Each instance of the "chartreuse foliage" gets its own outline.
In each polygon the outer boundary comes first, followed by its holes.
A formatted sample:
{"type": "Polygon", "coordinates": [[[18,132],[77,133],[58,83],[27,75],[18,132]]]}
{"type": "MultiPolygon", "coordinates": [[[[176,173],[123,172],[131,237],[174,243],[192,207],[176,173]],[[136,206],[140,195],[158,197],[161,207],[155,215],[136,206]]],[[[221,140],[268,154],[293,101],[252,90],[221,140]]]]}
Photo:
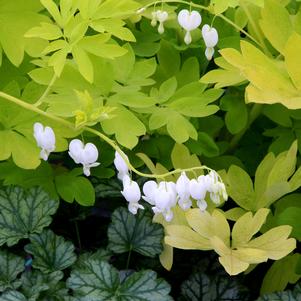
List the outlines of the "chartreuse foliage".
{"type": "Polygon", "coordinates": [[[216,87],[221,87],[240,84],[248,80],[248,85],[245,91],[246,102],[266,104],[280,103],[290,109],[300,109],[300,84],[301,74],[297,64],[300,60],[298,53],[301,47],[301,40],[299,22],[300,14],[297,14],[295,20],[289,13],[285,6],[288,1],[265,0],[261,3],[260,7],[247,10],[249,22],[251,22],[254,30],[260,43],[261,49],[248,41],[241,41],[239,50],[231,48],[222,49],[220,52],[222,56],[215,61],[222,68],[220,69],[211,71],[202,78],[202,82],[207,83],[216,83],[216,87]],[[268,45],[264,40],[265,38],[274,49],[270,50],[267,49],[268,45]],[[259,14],[259,25],[253,23],[254,21],[259,14]]]}
{"type": "Polygon", "coordinates": [[[226,181],[228,185],[228,192],[232,199],[242,208],[249,211],[257,211],[258,209],[268,207],[283,196],[298,189],[301,185],[300,178],[301,169],[299,168],[295,173],[296,166],[297,144],[295,141],[289,150],[282,153],[276,156],[272,153],[267,154],[256,170],[254,186],[249,175],[241,168],[237,166],[231,166],[227,174],[226,181]]]}
{"type": "MultiPolygon", "coordinates": [[[[128,273],[122,277],[119,271],[107,262],[111,255],[108,251],[100,250],[93,254],[89,253],[82,254],[76,263],[77,256],[74,251],[75,247],[72,243],[57,235],[48,229],[44,229],[51,221],[47,213],[48,204],[52,206],[52,215],[58,209],[41,189],[32,189],[26,192],[16,187],[11,187],[6,191],[10,192],[8,200],[13,206],[17,199],[20,207],[15,208],[15,213],[19,213],[15,219],[21,221],[25,230],[30,229],[19,233],[18,240],[6,239],[8,246],[15,245],[19,239],[29,239],[29,243],[24,248],[27,254],[31,255],[32,263],[28,264],[31,268],[25,270],[24,259],[7,251],[0,251],[0,284],[1,300],[13,301],[24,300],[38,301],[79,300],[103,300],[114,299],[122,301],[133,300],[142,301],[163,300],[173,300],[169,295],[170,287],[163,279],[159,279],[154,271],[148,270],[128,273]],[[40,217],[41,205],[46,209],[40,217]],[[31,208],[30,216],[27,216],[27,207],[31,208]],[[40,219],[39,227],[36,226],[36,218],[40,219]],[[50,222],[42,221],[46,218],[50,222]],[[71,273],[66,270],[71,268],[71,273]],[[68,278],[66,283],[64,279],[68,278]],[[12,198],[12,194],[16,199],[12,198]]],[[[151,223],[151,218],[142,214],[137,218],[122,209],[117,209],[114,214],[114,218],[109,232],[111,232],[110,243],[118,242],[124,233],[132,233],[127,243],[132,243],[134,250],[144,255],[153,257],[161,251],[162,230],[160,225],[151,223]],[[125,231],[118,236],[114,233],[118,217],[122,213],[125,219],[122,226],[125,231]],[[146,236],[152,233],[158,233],[151,238],[146,236]],[[147,235],[141,239],[141,231],[147,235]]],[[[110,248],[118,253],[128,251],[126,244],[119,244],[119,248],[110,248]]],[[[3,221],[2,228],[10,226],[3,221]]]]}
{"type": "Polygon", "coordinates": [[[230,275],[235,275],[247,270],[250,264],[256,264],[267,261],[269,259],[277,260],[282,258],[296,248],[296,241],[288,237],[293,229],[289,226],[282,226],[276,227],[257,237],[252,238],[260,229],[264,223],[270,210],[262,208],[257,211],[253,216],[251,212],[246,213],[237,220],[233,227],[231,233],[230,227],[222,211],[216,209],[211,214],[207,212],[202,213],[197,209],[191,209],[186,212],[186,217],[188,226],[180,225],[171,225],[166,227],[167,235],[164,242],[174,247],[185,249],[210,250],[214,250],[219,256],[219,261],[230,275]]]}

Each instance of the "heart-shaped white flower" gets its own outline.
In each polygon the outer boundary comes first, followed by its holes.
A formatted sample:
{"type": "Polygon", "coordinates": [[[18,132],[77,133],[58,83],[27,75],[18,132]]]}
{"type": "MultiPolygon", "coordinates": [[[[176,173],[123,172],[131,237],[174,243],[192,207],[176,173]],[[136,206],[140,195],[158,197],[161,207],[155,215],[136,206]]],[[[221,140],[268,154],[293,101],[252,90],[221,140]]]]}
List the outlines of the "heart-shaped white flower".
{"type": "Polygon", "coordinates": [[[178,15],[178,22],[182,28],[186,30],[186,35],[185,33],[184,41],[187,45],[191,43],[192,40],[190,32],[193,30],[194,30],[199,27],[202,21],[202,18],[199,12],[195,11],[192,11],[190,12],[186,9],[184,9],[180,11],[178,15]]]}
{"type": "Polygon", "coordinates": [[[218,42],[218,33],[216,29],[212,27],[211,27],[207,24],[205,24],[202,28],[202,34],[205,44],[207,48],[212,48],[216,46],[218,42]]]}
{"type": "Polygon", "coordinates": [[[49,154],[55,150],[55,135],[53,129],[47,126],[45,128],[41,123],[37,122],[34,125],[34,136],[36,140],[37,144],[41,149],[40,156],[43,160],[47,161],[49,154]]]}
{"type": "Polygon", "coordinates": [[[90,168],[93,167],[100,165],[100,163],[96,162],[98,158],[98,151],[96,147],[93,143],[87,143],[85,146],[84,143],[78,139],[74,139],[70,142],[69,147],[69,152],[68,152],[71,158],[78,164],[82,164],[83,166],[83,171],[86,176],[90,176],[90,168]]]}
{"type": "MultiPolygon", "coordinates": [[[[128,167],[126,162],[125,161],[117,151],[115,153],[114,163],[115,167],[116,168],[118,172],[118,176],[117,176],[119,180],[123,180],[124,176],[128,175],[129,173],[128,167]]],[[[128,157],[124,154],[124,155],[127,159],[128,161],[128,157]]]]}
{"type": "Polygon", "coordinates": [[[155,12],[155,19],[154,16],[153,14],[153,20],[152,19],[153,24],[152,25],[156,24],[157,21],[159,22],[158,32],[161,34],[165,33],[164,32],[164,23],[168,18],[168,12],[159,10],[155,12]]]}

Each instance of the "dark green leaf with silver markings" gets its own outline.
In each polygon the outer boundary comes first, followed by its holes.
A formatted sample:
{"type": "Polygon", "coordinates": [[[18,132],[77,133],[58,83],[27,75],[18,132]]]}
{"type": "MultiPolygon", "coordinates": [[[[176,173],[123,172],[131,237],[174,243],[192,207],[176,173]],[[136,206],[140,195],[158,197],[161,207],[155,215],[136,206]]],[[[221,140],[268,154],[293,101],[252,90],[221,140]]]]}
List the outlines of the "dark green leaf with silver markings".
{"type": "Polygon", "coordinates": [[[22,188],[12,186],[5,189],[0,190],[0,246],[6,243],[9,247],[15,244],[22,238],[28,238],[30,234],[42,232],[43,228],[47,226],[51,223],[51,217],[56,211],[59,205],[58,201],[53,200],[40,188],[36,188],[36,187],[26,191],[22,188]]]}
{"type": "Polygon", "coordinates": [[[116,253],[124,253],[133,250],[145,256],[153,257],[162,252],[162,241],[164,233],[161,224],[152,223],[151,215],[148,215],[146,211],[141,211],[135,216],[129,212],[126,208],[117,208],[112,215],[112,221],[108,229],[109,244],[108,248],[116,253]]]}
{"type": "Polygon", "coordinates": [[[11,290],[6,292],[1,295],[1,301],[28,301],[28,299],[21,293],[15,290],[11,290]]]}
{"type": "Polygon", "coordinates": [[[246,288],[237,283],[236,280],[222,275],[219,275],[213,278],[209,278],[206,274],[201,273],[197,273],[192,275],[189,279],[184,282],[181,287],[181,292],[184,300],[191,301],[213,301],[217,300],[224,301],[245,300],[245,301],[249,300],[249,294],[246,288]]]}
{"type": "Polygon", "coordinates": [[[51,295],[48,291],[52,288],[50,287],[55,287],[59,281],[63,278],[64,274],[60,271],[52,272],[54,273],[45,274],[40,271],[36,270],[32,270],[34,271],[27,271],[23,273],[21,279],[22,283],[22,287],[21,292],[30,300],[37,300],[37,299],[41,300],[41,294],[47,295],[51,295]]]}
{"type": "Polygon", "coordinates": [[[0,292],[2,292],[7,289],[15,289],[19,287],[21,283],[20,282],[17,278],[18,274],[20,274],[24,269],[24,260],[20,257],[13,254],[11,254],[5,251],[0,251],[0,292]]]}
{"type": "Polygon", "coordinates": [[[45,273],[48,273],[65,269],[74,263],[76,259],[76,256],[74,252],[74,247],[72,243],[64,240],[64,238],[56,235],[50,230],[45,230],[40,234],[34,234],[30,236],[30,241],[31,243],[25,246],[25,251],[33,255],[33,267],[38,269],[45,273]]]}
{"type": "Polygon", "coordinates": [[[121,283],[118,271],[108,263],[104,261],[94,260],[87,260],[85,265],[72,271],[71,276],[67,281],[69,287],[74,291],[74,295],[78,301],[106,301],[110,300],[127,301],[171,301],[172,299],[169,295],[170,287],[164,280],[158,279],[156,273],[152,271],[144,271],[137,273],[133,273],[121,283]]]}

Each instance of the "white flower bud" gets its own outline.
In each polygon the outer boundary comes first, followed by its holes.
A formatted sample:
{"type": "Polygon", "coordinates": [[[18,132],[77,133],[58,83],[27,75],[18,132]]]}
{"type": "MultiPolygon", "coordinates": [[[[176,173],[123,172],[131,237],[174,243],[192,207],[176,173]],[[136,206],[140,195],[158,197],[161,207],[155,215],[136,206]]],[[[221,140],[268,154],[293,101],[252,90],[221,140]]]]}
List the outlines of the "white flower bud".
{"type": "Polygon", "coordinates": [[[157,17],[157,12],[155,11],[153,11],[152,14],[151,26],[155,27],[157,24],[157,20],[158,22],[157,17]]]}
{"type": "Polygon", "coordinates": [[[190,208],[192,204],[191,200],[190,199],[190,194],[189,185],[190,181],[185,172],[182,172],[176,183],[176,190],[179,198],[178,203],[180,207],[184,210],[186,210],[190,208]]]}
{"type": "Polygon", "coordinates": [[[78,164],[82,164],[83,166],[83,171],[86,176],[90,176],[90,168],[93,167],[100,165],[100,163],[96,162],[98,158],[98,151],[96,147],[93,143],[88,143],[84,146],[83,142],[78,139],[74,139],[70,142],[69,147],[69,152],[68,152],[71,158],[78,164]]]}
{"type": "Polygon", "coordinates": [[[205,55],[208,61],[210,61],[212,59],[215,52],[214,48],[206,48],[205,53],[205,55]]]}
{"type": "Polygon", "coordinates": [[[34,136],[36,140],[37,144],[41,149],[40,156],[43,160],[47,161],[49,154],[55,150],[55,136],[54,132],[51,127],[46,126],[44,129],[44,127],[41,123],[37,122],[34,125],[34,136]]]}
{"type": "Polygon", "coordinates": [[[164,32],[164,24],[163,26],[164,22],[168,19],[168,13],[165,11],[158,10],[156,13],[156,20],[160,22],[159,23],[158,32],[161,34],[165,33],[164,32]]]}

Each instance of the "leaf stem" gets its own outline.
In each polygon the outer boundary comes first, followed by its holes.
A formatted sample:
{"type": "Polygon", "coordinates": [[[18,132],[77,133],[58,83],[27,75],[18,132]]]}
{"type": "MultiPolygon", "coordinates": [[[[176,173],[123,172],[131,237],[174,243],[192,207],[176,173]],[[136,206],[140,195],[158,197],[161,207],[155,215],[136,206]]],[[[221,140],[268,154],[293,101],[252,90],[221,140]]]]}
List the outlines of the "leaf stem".
{"type": "Polygon", "coordinates": [[[78,224],[76,220],[74,220],[76,235],[78,241],[79,251],[80,253],[82,249],[82,247],[80,235],[78,224]]]}
{"type": "Polygon", "coordinates": [[[44,92],[34,105],[35,106],[37,107],[41,105],[44,99],[48,94],[53,85],[57,78],[55,73],[52,78],[44,92]]]}
{"type": "Polygon", "coordinates": [[[126,270],[128,270],[129,269],[131,256],[132,251],[132,247],[131,247],[128,253],[126,266],[126,270]]]}

